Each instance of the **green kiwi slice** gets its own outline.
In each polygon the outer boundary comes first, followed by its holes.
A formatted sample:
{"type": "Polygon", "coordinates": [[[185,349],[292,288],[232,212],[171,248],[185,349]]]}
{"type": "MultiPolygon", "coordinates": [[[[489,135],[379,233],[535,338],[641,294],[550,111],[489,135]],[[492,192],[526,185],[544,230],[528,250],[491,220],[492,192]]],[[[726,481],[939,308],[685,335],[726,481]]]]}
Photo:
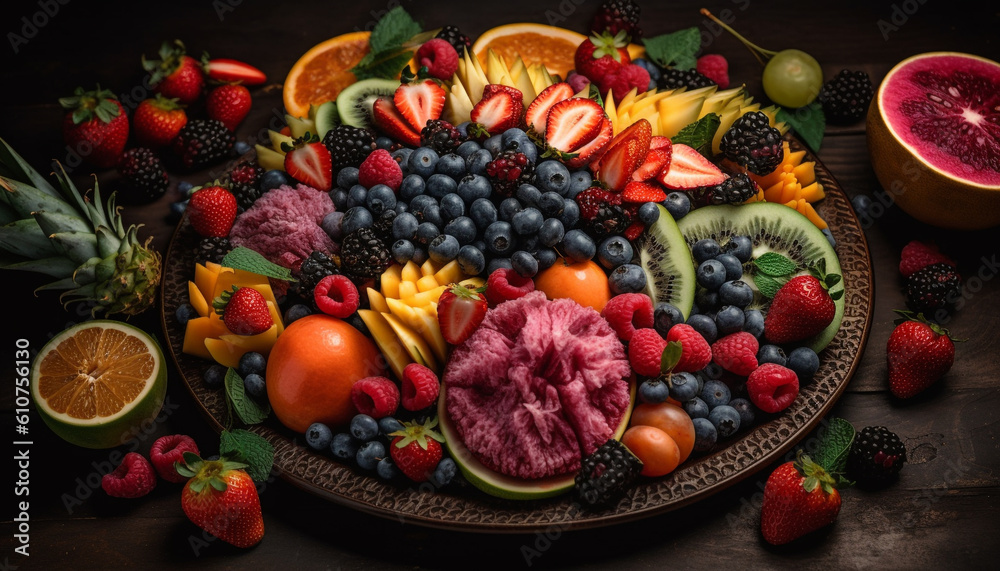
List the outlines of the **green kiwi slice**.
{"type": "Polygon", "coordinates": [[[343,124],[363,128],[373,128],[373,104],[377,97],[384,96],[392,96],[400,85],[399,81],[373,78],[358,81],[341,91],[336,100],[336,109],[343,124]]]}
{"type": "Polygon", "coordinates": [[[658,220],[645,231],[637,243],[637,248],[640,265],[647,277],[645,293],[651,297],[655,303],[668,302],[678,308],[683,314],[685,319],[689,316],[695,296],[696,280],[693,259],[685,239],[673,218],[662,205],[658,205],[660,212],[658,220]]]}

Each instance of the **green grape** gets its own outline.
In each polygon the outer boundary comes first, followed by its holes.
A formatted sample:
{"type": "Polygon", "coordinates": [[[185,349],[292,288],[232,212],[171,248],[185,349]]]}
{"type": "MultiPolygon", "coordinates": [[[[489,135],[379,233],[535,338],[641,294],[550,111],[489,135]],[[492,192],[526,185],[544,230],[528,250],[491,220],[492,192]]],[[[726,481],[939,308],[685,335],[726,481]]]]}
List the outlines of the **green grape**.
{"type": "Polygon", "coordinates": [[[814,58],[801,50],[787,49],[779,52],[768,61],[763,72],[762,80],[765,93],[775,103],[782,106],[792,108],[802,107],[809,104],[818,96],[823,84],[823,74],[820,66],[814,58]]]}

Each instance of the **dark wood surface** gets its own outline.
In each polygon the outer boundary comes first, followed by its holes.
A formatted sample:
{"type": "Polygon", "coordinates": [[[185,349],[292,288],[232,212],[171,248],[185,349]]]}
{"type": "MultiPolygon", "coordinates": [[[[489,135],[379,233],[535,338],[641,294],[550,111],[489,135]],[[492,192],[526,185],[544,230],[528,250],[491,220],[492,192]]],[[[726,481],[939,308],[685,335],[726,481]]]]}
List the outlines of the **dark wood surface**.
{"type": "MultiPolygon", "coordinates": [[[[903,437],[911,457],[897,484],[879,492],[846,489],[839,521],[817,536],[780,550],[766,545],[758,532],[759,494],[770,468],[721,494],[679,511],[616,527],[545,536],[491,536],[439,531],[375,518],[317,499],[279,479],[267,483],[261,494],[267,533],[259,547],[243,551],[204,539],[179,508],[179,487],[162,483],[148,498],[131,501],[110,499],[92,485],[112,451],[85,451],[62,442],[31,416],[30,491],[30,502],[30,558],[14,553],[17,513],[8,508],[0,523],[3,566],[29,569],[187,566],[330,569],[381,568],[680,568],[773,567],[814,564],[840,568],[994,568],[1000,524],[1000,390],[1000,310],[1000,231],[952,232],[926,227],[892,207],[865,229],[875,269],[876,297],[872,329],[860,368],[833,413],[860,427],[882,423],[903,437]],[[933,239],[958,260],[964,278],[980,276],[947,326],[966,341],[958,346],[955,366],[937,386],[909,402],[894,401],[886,389],[885,344],[892,329],[893,309],[904,305],[897,265],[900,248],[912,238],[933,239]]],[[[143,92],[139,54],[153,55],[162,39],[182,38],[192,52],[246,60],[267,72],[269,84],[253,90],[254,110],[238,131],[238,138],[252,144],[275,113],[282,113],[281,82],[294,61],[311,46],[334,35],[371,25],[380,12],[401,2],[341,3],[337,2],[257,3],[229,1],[177,3],[152,17],[135,3],[61,4],[53,17],[38,16],[46,2],[18,2],[4,9],[3,31],[25,35],[16,55],[9,42],[1,47],[0,134],[38,167],[68,156],[58,129],[63,115],[55,101],[78,86],[98,83],[119,93],[143,92]],[[44,23],[28,38],[21,17],[44,23]]],[[[943,50],[966,51],[998,60],[998,12],[952,2],[845,2],[813,8],[802,2],[642,2],[647,36],[698,25],[711,37],[710,27],[696,9],[732,10],[735,27],[766,48],[798,47],[816,56],[829,79],[842,68],[865,69],[877,83],[893,64],[914,53],[943,50]]],[[[583,30],[599,3],[595,1],[507,1],[475,4],[402,2],[427,28],[455,22],[473,36],[496,24],[531,20],[583,30]]],[[[50,336],[83,317],[73,308],[63,312],[54,293],[32,294],[45,281],[35,276],[4,272],[4,354],[13,361],[14,341],[24,337],[37,351],[50,336]]],[[[819,155],[850,196],[881,192],[870,165],[862,123],[848,128],[830,128],[819,155]]],[[[167,417],[137,447],[144,454],[157,436],[179,432],[191,435],[211,454],[217,440],[171,366],[167,417]]],[[[735,39],[725,34],[706,43],[704,52],[725,54],[733,82],[745,82],[760,100],[759,66],[735,39]]],[[[173,191],[155,204],[125,210],[126,223],[144,223],[142,233],[164,252],[174,227],[166,216],[173,191]]],[[[13,363],[2,364],[0,404],[5,449],[14,439],[13,363]]],[[[162,338],[158,309],[132,320],[162,338]]],[[[171,173],[171,181],[205,182],[208,173],[171,173]]],[[[113,189],[114,175],[101,171],[98,179],[113,189]]],[[[73,171],[85,183],[88,167],[73,171]]]]}

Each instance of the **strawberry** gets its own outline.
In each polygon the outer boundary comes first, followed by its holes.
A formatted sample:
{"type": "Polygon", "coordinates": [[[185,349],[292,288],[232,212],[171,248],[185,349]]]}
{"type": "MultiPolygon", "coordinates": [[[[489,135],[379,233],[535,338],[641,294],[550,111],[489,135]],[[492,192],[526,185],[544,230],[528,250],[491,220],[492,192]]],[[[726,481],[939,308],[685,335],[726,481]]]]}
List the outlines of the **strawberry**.
{"type": "Polygon", "coordinates": [[[575,153],[592,141],[601,133],[604,126],[603,121],[607,120],[607,116],[602,107],[593,100],[575,97],[556,103],[550,110],[546,120],[545,141],[548,146],[562,153],[575,153]]]}
{"type": "Polygon", "coordinates": [[[249,90],[244,86],[236,84],[225,84],[210,90],[205,102],[207,115],[211,119],[220,120],[230,131],[234,131],[247,115],[251,108],[251,98],[249,90]]]}
{"type": "Polygon", "coordinates": [[[941,253],[936,245],[926,243],[915,240],[910,242],[902,249],[899,269],[904,278],[909,278],[909,276],[928,266],[939,263],[945,263],[956,269],[957,264],[945,255],[941,253]]]}
{"type": "Polygon", "coordinates": [[[955,347],[948,331],[936,324],[927,322],[922,315],[914,316],[911,312],[896,311],[902,316],[887,342],[887,359],[890,391],[898,398],[909,398],[921,392],[943,376],[951,367],[954,361],[955,347]]]}
{"type": "Polygon", "coordinates": [[[274,325],[266,300],[260,292],[250,287],[240,287],[233,285],[231,291],[225,290],[213,302],[214,309],[222,318],[229,331],[237,335],[255,335],[265,332],[274,325]]]}
{"type": "Polygon", "coordinates": [[[237,214],[237,201],[233,194],[224,187],[217,184],[199,189],[192,194],[186,209],[190,221],[196,232],[205,237],[224,237],[228,235],[237,214]]]}
{"type": "Polygon", "coordinates": [[[174,99],[167,99],[158,93],[155,98],[147,99],[139,103],[134,112],[132,120],[132,130],[139,145],[155,149],[168,146],[176,139],[177,135],[187,122],[187,116],[182,106],[174,99]]]}
{"type": "Polygon", "coordinates": [[[645,229],[646,225],[642,222],[637,220],[638,221],[633,222],[624,230],[623,235],[627,240],[632,241],[636,241],[645,229]]]}
{"type": "Polygon", "coordinates": [[[423,482],[428,480],[429,475],[435,468],[442,458],[442,449],[441,444],[443,437],[433,429],[439,421],[436,417],[422,424],[414,423],[403,423],[403,429],[390,433],[389,436],[393,437],[389,447],[391,458],[396,465],[407,477],[416,482],[423,482]]]}
{"type": "Polygon", "coordinates": [[[438,320],[443,337],[449,344],[458,345],[468,339],[484,319],[488,308],[488,303],[486,298],[479,289],[471,289],[459,284],[455,284],[441,294],[437,308],[438,320]]]}
{"type": "Polygon", "coordinates": [[[523,97],[519,90],[515,90],[520,96],[516,97],[506,90],[488,90],[484,89],[483,97],[473,108],[470,114],[470,120],[475,124],[480,126],[490,134],[498,134],[510,128],[521,126],[523,109],[523,97]]]}
{"type": "Polygon", "coordinates": [[[544,135],[546,128],[546,121],[550,110],[555,104],[570,98],[574,97],[574,90],[567,82],[560,82],[552,85],[543,90],[529,105],[526,112],[526,124],[539,135],[544,135]]]}
{"type": "Polygon", "coordinates": [[[613,138],[600,160],[597,173],[597,177],[611,189],[621,192],[632,179],[632,175],[643,163],[649,151],[652,127],[646,119],[640,119],[613,138]]]}
{"type": "Polygon", "coordinates": [[[373,121],[377,129],[394,140],[412,147],[420,146],[420,133],[414,130],[398,111],[389,97],[379,97],[373,103],[373,121]]]}
{"type": "Polygon", "coordinates": [[[184,44],[179,39],[172,42],[164,42],[159,51],[160,60],[147,60],[142,56],[142,67],[151,74],[151,82],[154,87],[154,91],[163,95],[168,98],[176,98],[182,104],[189,105],[198,99],[204,85],[204,77],[201,66],[198,61],[191,57],[186,55],[184,44]]]}
{"type": "Polygon", "coordinates": [[[622,199],[626,202],[638,203],[640,204],[648,202],[661,202],[666,199],[666,195],[660,187],[656,185],[641,181],[633,181],[627,183],[622,194],[622,199]]]}
{"type": "Polygon", "coordinates": [[[595,160],[606,147],[608,142],[612,139],[613,133],[613,125],[609,119],[604,119],[596,136],[591,141],[580,147],[574,152],[575,157],[565,161],[566,166],[571,169],[578,169],[583,167],[593,160],[595,160]]]}
{"type": "Polygon", "coordinates": [[[428,79],[421,82],[411,83],[400,85],[396,90],[393,97],[393,101],[398,112],[407,122],[411,128],[418,132],[426,125],[427,121],[440,118],[444,105],[447,93],[442,87],[432,80],[428,79]]]}
{"type": "Polygon", "coordinates": [[[672,155],[672,151],[668,138],[667,145],[660,148],[652,149],[648,152],[644,161],[636,170],[632,175],[632,180],[637,181],[647,181],[652,179],[665,170],[669,168],[672,155]]]}
{"type": "Polygon", "coordinates": [[[796,461],[783,463],[769,477],[765,486],[761,514],[761,528],[764,539],[773,545],[782,545],[832,523],[836,519],[841,507],[841,499],[833,478],[807,456],[800,454],[796,461]]]}
{"type": "Polygon", "coordinates": [[[333,187],[332,158],[330,152],[325,145],[321,143],[317,137],[307,132],[305,136],[295,140],[291,146],[283,142],[282,147],[286,152],[284,160],[284,165],[286,173],[299,181],[317,190],[328,191],[333,187]]]}
{"type": "Polygon", "coordinates": [[[82,87],[76,89],[73,96],[59,99],[60,106],[70,111],[64,117],[62,130],[65,143],[75,150],[87,161],[100,168],[107,168],[117,164],[124,150],[129,134],[129,123],[124,109],[110,90],[103,90],[99,87],[94,91],[84,91],[82,87]]]}
{"type": "Polygon", "coordinates": [[[720,184],[726,180],[726,175],[717,167],[694,149],[686,145],[676,144],[671,146],[672,152],[671,160],[667,169],[660,173],[658,180],[665,187],[672,190],[688,190],[705,186],[714,186],[720,184]]]}
{"type": "Polygon", "coordinates": [[[669,149],[672,145],[671,140],[667,137],[657,135],[652,137],[651,136],[650,147],[651,150],[662,149],[669,149]]]}
{"type": "Polygon", "coordinates": [[[224,459],[206,462],[192,452],[185,452],[183,463],[179,462],[174,467],[181,475],[190,478],[182,490],[181,505],[185,514],[197,526],[228,543],[241,548],[248,548],[260,542],[264,534],[264,527],[259,498],[253,479],[242,469],[247,465],[224,459]]]}
{"type": "Polygon", "coordinates": [[[630,64],[631,60],[627,48],[629,41],[627,34],[622,31],[613,36],[606,32],[600,35],[595,34],[581,42],[574,55],[575,67],[576,72],[585,76],[593,82],[599,84],[607,74],[617,70],[620,66],[630,64]]]}
{"type": "Polygon", "coordinates": [[[246,85],[258,85],[266,82],[266,75],[260,70],[246,63],[231,59],[220,58],[216,59],[209,59],[206,53],[202,59],[202,68],[206,76],[216,81],[227,83],[237,82],[246,85]]]}
{"type": "Polygon", "coordinates": [[[843,288],[831,294],[828,290],[841,282],[841,276],[836,274],[825,275],[825,263],[821,260],[819,265],[810,269],[810,274],[797,276],[785,283],[775,294],[765,319],[765,336],[770,343],[781,344],[804,340],[821,332],[833,321],[836,310],[835,300],[843,296],[843,288]]]}

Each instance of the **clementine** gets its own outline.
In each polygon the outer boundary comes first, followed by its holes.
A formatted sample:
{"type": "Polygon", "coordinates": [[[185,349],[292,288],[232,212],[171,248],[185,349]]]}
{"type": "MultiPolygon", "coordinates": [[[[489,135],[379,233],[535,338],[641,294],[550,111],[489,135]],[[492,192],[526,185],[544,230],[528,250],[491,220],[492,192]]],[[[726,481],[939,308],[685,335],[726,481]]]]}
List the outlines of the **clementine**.
{"type": "Polygon", "coordinates": [[[544,292],[549,299],[564,298],[569,298],[586,307],[591,307],[600,313],[611,297],[611,293],[608,278],[604,271],[598,264],[591,260],[579,262],[571,262],[565,259],[560,259],[549,268],[539,273],[535,278],[535,289],[544,292]]]}
{"type": "Polygon", "coordinates": [[[692,419],[681,407],[667,402],[655,404],[646,403],[635,406],[631,418],[631,426],[651,426],[660,429],[674,439],[680,450],[680,462],[685,461],[690,455],[693,449],[695,440],[695,430],[692,419]]]}
{"type": "Polygon", "coordinates": [[[310,105],[318,105],[335,99],[342,89],[355,82],[356,78],[349,70],[357,64],[370,50],[369,41],[370,33],[361,31],[343,34],[318,44],[305,53],[292,67],[283,85],[283,100],[287,112],[293,116],[304,117],[309,114],[310,105]]]}
{"type": "Polygon", "coordinates": [[[322,422],[333,427],[346,425],[355,413],[350,394],[352,385],[363,377],[384,375],[385,361],[370,339],[346,322],[331,316],[315,314],[299,319],[287,327],[272,348],[267,364],[266,383],[268,398],[277,418],[290,429],[303,434],[313,422],[322,422]]]}

